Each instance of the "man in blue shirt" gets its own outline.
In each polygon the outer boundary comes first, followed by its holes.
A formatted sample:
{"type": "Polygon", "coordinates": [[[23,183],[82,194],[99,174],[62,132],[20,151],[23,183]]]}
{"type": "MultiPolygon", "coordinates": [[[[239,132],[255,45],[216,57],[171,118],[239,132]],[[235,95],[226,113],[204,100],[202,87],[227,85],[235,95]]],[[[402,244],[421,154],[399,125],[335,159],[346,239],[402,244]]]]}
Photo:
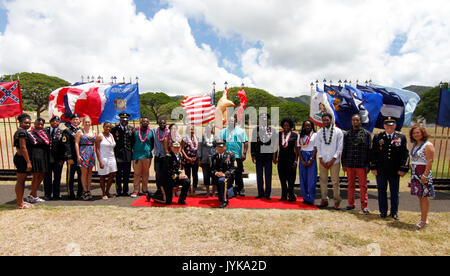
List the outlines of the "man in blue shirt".
{"type": "Polygon", "coordinates": [[[237,164],[237,169],[235,173],[236,195],[245,196],[244,184],[242,175],[244,170],[243,162],[246,160],[247,152],[249,147],[247,134],[246,134],[245,130],[236,125],[234,117],[231,117],[228,122],[228,127],[221,132],[221,137],[226,143],[226,147],[228,151],[232,152],[235,156],[237,164]]]}

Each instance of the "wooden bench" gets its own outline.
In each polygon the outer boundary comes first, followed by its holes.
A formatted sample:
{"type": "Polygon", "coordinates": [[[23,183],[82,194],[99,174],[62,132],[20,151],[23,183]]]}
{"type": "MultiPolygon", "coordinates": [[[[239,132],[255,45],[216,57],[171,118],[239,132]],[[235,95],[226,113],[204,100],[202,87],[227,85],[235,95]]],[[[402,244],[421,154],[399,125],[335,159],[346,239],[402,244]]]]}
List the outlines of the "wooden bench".
{"type": "MultiPolygon", "coordinates": [[[[16,181],[17,177],[16,176],[16,171],[14,170],[0,170],[0,181],[16,181]]],[[[97,171],[94,171],[92,177],[92,183],[99,183],[100,181],[100,176],[99,176],[97,171]]],[[[155,176],[150,176],[149,179],[149,183],[156,183],[156,179],[155,176]]],[[[243,178],[249,178],[249,172],[244,170],[243,174],[243,178]]],[[[131,172],[130,175],[130,183],[133,183],[134,173],[135,172],[131,172]]],[[[27,178],[27,181],[31,181],[32,177],[32,174],[30,173],[27,178]]]]}
{"type": "MultiPolygon", "coordinates": [[[[349,188],[348,187],[348,178],[346,177],[340,177],[340,188],[345,189],[349,188]]],[[[368,181],[368,189],[376,189],[377,187],[377,186],[376,182],[370,181],[368,181]]],[[[329,177],[328,180],[328,188],[333,188],[333,185],[331,181],[331,177],[329,177]]],[[[317,188],[320,188],[320,179],[318,175],[317,180],[317,188]]],[[[358,178],[355,183],[356,188],[360,188],[359,185],[358,178]]],[[[295,186],[300,188],[300,184],[296,184],[295,186]]]]}
{"type": "MultiPolygon", "coordinates": [[[[435,190],[450,190],[450,179],[435,178],[437,179],[433,179],[433,186],[435,190]]],[[[411,187],[411,185],[408,186],[411,187]]]]}

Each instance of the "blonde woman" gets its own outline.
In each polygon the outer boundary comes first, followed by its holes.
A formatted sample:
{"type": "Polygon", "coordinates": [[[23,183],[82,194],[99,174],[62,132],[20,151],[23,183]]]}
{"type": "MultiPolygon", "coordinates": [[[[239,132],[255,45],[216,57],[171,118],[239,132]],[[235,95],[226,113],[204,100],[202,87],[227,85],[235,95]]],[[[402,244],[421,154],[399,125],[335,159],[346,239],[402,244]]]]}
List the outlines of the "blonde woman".
{"type": "Polygon", "coordinates": [[[83,192],[82,199],[86,201],[88,200],[92,200],[92,195],[90,189],[91,189],[92,171],[96,163],[94,146],[96,138],[96,133],[92,130],[91,125],[91,120],[89,116],[85,116],[82,120],[83,127],[76,133],[75,140],[75,148],[77,156],[78,161],[78,165],[81,169],[81,180],[83,188],[83,192]]]}

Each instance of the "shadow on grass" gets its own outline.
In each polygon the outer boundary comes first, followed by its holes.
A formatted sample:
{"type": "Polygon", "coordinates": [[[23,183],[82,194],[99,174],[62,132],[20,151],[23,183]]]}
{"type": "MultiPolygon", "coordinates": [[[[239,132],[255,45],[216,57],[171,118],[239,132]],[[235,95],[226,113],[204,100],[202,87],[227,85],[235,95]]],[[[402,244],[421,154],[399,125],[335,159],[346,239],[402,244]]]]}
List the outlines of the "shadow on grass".
{"type": "Polygon", "coordinates": [[[393,228],[410,231],[415,231],[417,230],[413,224],[407,223],[400,221],[396,221],[389,217],[383,219],[377,214],[372,214],[366,215],[362,213],[355,211],[349,211],[351,212],[346,211],[349,213],[355,216],[358,220],[366,222],[378,221],[383,222],[387,222],[386,226],[393,228]]]}
{"type": "Polygon", "coordinates": [[[9,211],[16,210],[16,205],[14,204],[0,204],[0,211],[9,211]]]}

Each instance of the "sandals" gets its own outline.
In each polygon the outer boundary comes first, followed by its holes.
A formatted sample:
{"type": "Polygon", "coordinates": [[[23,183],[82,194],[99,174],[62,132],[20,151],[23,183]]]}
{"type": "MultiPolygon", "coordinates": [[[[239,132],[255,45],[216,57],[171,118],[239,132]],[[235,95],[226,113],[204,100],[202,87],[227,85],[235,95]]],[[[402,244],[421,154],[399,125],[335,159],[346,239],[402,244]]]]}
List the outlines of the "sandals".
{"type": "Polygon", "coordinates": [[[91,195],[90,191],[85,191],[87,192],[83,192],[82,198],[84,201],[88,201],[92,199],[92,195],[91,195]]]}
{"type": "Polygon", "coordinates": [[[34,208],[34,205],[24,202],[23,202],[22,206],[17,206],[17,209],[22,210],[24,210],[34,208]]]}
{"type": "Polygon", "coordinates": [[[428,226],[429,223],[427,222],[425,222],[421,220],[422,221],[419,221],[416,225],[415,223],[415,227],[419,230],[425,228],[427,226],[428,226]]]}

